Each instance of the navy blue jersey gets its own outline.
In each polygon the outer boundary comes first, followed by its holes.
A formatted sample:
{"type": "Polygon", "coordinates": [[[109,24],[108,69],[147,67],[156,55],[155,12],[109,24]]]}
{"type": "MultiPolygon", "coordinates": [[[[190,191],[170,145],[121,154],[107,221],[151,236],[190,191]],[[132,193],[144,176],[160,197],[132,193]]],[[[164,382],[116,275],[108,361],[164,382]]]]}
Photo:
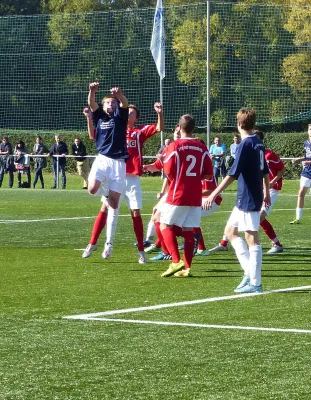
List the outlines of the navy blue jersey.
{"type": "MultiPolygon", "coordinates": [[[[308,140],[304,142],[304,156],[307,161],[311,161],[311,144],[308,140]]],[[[307,178],[311,179],[311,165],[306,165],[303,169],[301,175],[307,178]]]]}
{"type": "Polygon", "coordinates": [[[240,211],[260,211],[262,206],[263,198],[263,175],[269,173],[269,172],[264,155],[265,149],[263,144],[255,134],[248,136],[242,140],[237,148],[235,160],[229,172],[229,176],[235,176],[238,180],[238,190],[236,206],[240,211]]]}
{"type": "Polygon", "coordinates": [[[128,120],[128,108],[117,108],[113,114],[107,114],[100,106],[93,114],[93,121],[96,128],[96,147],[99,153],[113,159],[128,159],[129,157],[126,144],[126,132],[128,120]]]}

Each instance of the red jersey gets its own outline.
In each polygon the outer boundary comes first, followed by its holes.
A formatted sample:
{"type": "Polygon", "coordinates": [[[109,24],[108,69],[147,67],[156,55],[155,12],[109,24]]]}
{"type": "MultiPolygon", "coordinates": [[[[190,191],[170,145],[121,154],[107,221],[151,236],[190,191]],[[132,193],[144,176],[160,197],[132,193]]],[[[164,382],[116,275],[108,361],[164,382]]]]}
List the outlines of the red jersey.
{"type": "Polygon", "coordinates": [[[141,176],[143,171],[142,169],[143,161],[143,155],[142,151],[143,145],[146,140],[152,136],[157,133],[156,124],[151,125],[145,125],[137,127],[131,128],[127,128],[127,133],[126,137],[127,145],[127,149],[130,156],[126,163],[126,174],[132,174],[141,176]]]}
{"type": "Polygon", "coordinates": [[[203,175],[213,175],[213,169],[208,150],[205,144],[194,138],[181,138],[170,144],[163,152],[163,161],[158,160],[154,163],[158,169],[164,169],[170,183],[168,191],[167,203],[178,206],[201,206],[202,196],[201,180],[203,175]]]}
{"type": "MultiPolygon", "coordinates": [[[[284,168],[284,164],[280,159],[278,155],[271,150],[266,148],[265,153],[265,159],[267,163],[269,170],[269,178],[270,182],[274,177],[276,177],[278,172],[282,170],[284,168]]],[[[281,190],[282,186],[283,178],[281,178],[274,184],[273,189],[277,190],[281,190]]]]}
{"type": "MultiPolygon", "coordinates": [[[[202,180],[201,183],[202,187],[202,191],[205,190],[209,190],[213,191],[217,187],[217,183],[214,174],[211,178],[202,180]]],[[[222,196],[218,194],[214,201],[217,205],[220,205],[222,201],[222,196]]],[[[203,198],[205,197],[209,197],[207,196],[203,196],[203,198]]]]}

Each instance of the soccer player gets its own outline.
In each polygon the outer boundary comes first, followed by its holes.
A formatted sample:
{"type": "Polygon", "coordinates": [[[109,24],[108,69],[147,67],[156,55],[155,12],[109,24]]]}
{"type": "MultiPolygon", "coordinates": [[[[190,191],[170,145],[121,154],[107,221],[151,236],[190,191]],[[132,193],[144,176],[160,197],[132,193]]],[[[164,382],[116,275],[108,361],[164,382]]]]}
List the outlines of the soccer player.
{"type": "Polygon", "coordinates": [[[201,184],[201,180],[212,176],[213,172],[211,160],[206,146],[198,140],[192,137],[195,126],[195,120],[191,115],[187,114],[181,117],[179,121],[181,135],[180,139],[170,144],[163,155],[162,159],[159,158],[154,164],[144,166],[145,170],[152,172],[163,169],[168,178],[169,184],[167,199],[163,205],[160,218],[161,232],[166,246],[172,258],[172,262],[169,267],[160,277],[168,277],[172,275],[179,277],[186,277],[190,276],[190,271],[194,249],[194,242],[193,227],[200,227],[202,193],[201,184]],[[184,261],[181,260],[177,242],[175,226],[179,235],[180,229],[185,242],[184,249],[184,261]]]}
{"type": "Polygon", "coordinates": [[[298,194],[296,213],[296,218],[289,223],[294,224],[299,224],[302,217],[305,196],[308,190],[311,186],[311,124],[308,124],[308,140],[304,142],[304,157],[300,158],[293,159],[291,163],[295,164],[302,161],[303,168],[300,179],[300,188],[298,194]]]}
{"type": "MultiPolygon", "coordinates": [[[[135,127],[140,115],[139,109],[134,105],[129,105],[129,114],[126,138],[127,140],[127,147],[130,158],[126,164],[125,190],[122,193],[120,198],[119,205],[121,204],[124,197],[131,212],[134,231],[138,242],[139,263],[146,263],[146,257],[144,252],[143,235],[143,223],[140,211],[142,207],[142,192],[140,178],[142,174],[143,156],[142,148],[145,141],[158,132],[163,131],[164,127],[163,109],[161,103],[154,103],[154,109],[158,116],[156,124],[144,125],[135,127]]],[[[115,229],[110,227],[111,221],[109,217],[111,211],[107,208],[105,196],[102,199],[103,202],[101,210],[97,217],[93,227],[92,237],[89,244],[82,255],[83,259],[89,257],[93,251],[97,248],[96,244],[99,236],[107,221],[107,231],[111,233],[109,238],[111,245],[115,234],[115,229]]],[[[112,247],[110,247],[110,253],[102,256],[110,259],[112,247]]]]}
{"type": "MultiPolygon", "coordinates": [[[[95,93],[100,83],[94,82],[89,85],[88,102],[92,113],[95,129],[90,129],[90,120],[88,120],[88,129],[90,138],[96,141],[96,147],[99,153],[94,161],[89,175],[88,184],[88,190],[91,195],[99,195],[107,197],[107,203],[111,208],[111,226],[115,229],[117,222],[119,210],[118,206],[120,197],[125,187],[125,175],[126,171],[125,162],[129,157],[126,145],[126,131],[128,120],[128,101],[118,86],[111,89],[111,94],[103,98],[101,108],[95,100],[95,93]]],[[[107,241],[104,248],[103,257],[109,258],[112,251],[112,243],[107,241]]]]}
{"type": "Polygon", "coordinates": [[[238,191],[236,204],[227,223],[225,230],[225,234],[233,247],[244,273],[241,283],[236,287],[235,292],[240,293],[245,293],[262,292],[261,268],[262,264],[262,248],[259,241],[258,231],[260,220],[260,212],[262,205],[268,206],[271,204],[269,190],[269,172],[267,164],[264,157],[264,148],[263,144],[253,132],[256,120],[256,115],[253,110],[246,108],[242,108],[237,115],[237,126],[242,139],[237,149],[236,158],[233,165],[229,171],[229,173],[221,183],[206,200],[205,207],[210,209],[217,196],[235,180],[238,179],[238,191]],[[248,246],[238,234],[239,231],[244,231],[248,246]]]}
{"type": "MultiPolygon", "coordinates": [[[[275,232],[273,227],[270,222],[266,219],[269,215],[277,199],[279,192],[282,188],[283,178],[282,178],[286,170],[284,164],[276,153],[269,149],[265,149],[265,159],[267,163],[269,171],[271,205],[267,206],[263,205],[260,214],[260,225],[264,232],[272,242],[272,247],[268,250],[267,254],[273,254],[283,252],[283,247],[280,242],[275,232]]],[[[223,251],[228,250],[228,240],[224,234],[222,241],[219,244],[219,245],[209,250],[210,252],[219,251],[223,251]]],[[[261,130],[255,129],[254,132],[262,142],[264,139],[264,135],[261,130]]]]}

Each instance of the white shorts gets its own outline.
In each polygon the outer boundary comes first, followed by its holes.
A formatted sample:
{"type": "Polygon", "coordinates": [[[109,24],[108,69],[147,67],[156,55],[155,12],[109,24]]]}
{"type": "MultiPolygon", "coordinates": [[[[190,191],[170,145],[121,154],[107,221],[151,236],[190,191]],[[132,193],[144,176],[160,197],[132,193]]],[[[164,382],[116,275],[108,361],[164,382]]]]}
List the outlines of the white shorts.
{"type": "Polygon", "coordinates": [[[269,206],[263,206],[261,209],[261,211],[265,211],[265,212],[268,217],[277,199],[279,192],[278,190],[272,188],[272,189],[269,190],[270,194],[271,201],[271,205],[269,206]]]}
{"type": "Polygon", "coordinates": [[[134,210],[141,209],[142,207],[142,191],[141,187],[140,176],[129,174],[127,174],[125,178],[125,190],[121,195],[119,202],[119,206],[125,198],[127,205],[130,210],[134,210]]]}
{"type": "Polygon", "coordinates": [[[160,222],[169,225],[176,225],[180,227],[191,228],[196,227],[200,227],[201,213],[201,207],[179,206],[172,205],[165,202],[161,208],[160,222]]]}
{"type": "Polygon", "coordinates": [[[212,207],[208,210],[203,209],[202,207],[201,212],[201,218],[204,217],[210,216],[211,215],[218,210],[219,206],[220,205],[218,205],[214,202],[213,201],[212,207]]]}
{"type": "Polygon", "coordinates": [[[259,230],[260,220],[260,211],[249,211],[251,212],[243,211],[240,210],[236,207],[235,206],[228,220],[226,225],[229,226],[233,227],[238,228],[238,231],[257,231],[259,230]]]}
{"type": "Polygon", "coordinates": [[[306,187],[309,188],[311,187],[311,179],[303,176],[301,176],[300,179],[300,188],[306,187]]]}
{"type": "Polygon", "coordinates": [[[117,160],[109,158],[103,155],[99,154],[95,159],[92,166],[89,176],[89,180],[95,180],[99,181],[104,185],[105,189],[114,191],[120,193],[124,192],[125,182],[126,167],[124,159],[117,159],[117,160]]]}

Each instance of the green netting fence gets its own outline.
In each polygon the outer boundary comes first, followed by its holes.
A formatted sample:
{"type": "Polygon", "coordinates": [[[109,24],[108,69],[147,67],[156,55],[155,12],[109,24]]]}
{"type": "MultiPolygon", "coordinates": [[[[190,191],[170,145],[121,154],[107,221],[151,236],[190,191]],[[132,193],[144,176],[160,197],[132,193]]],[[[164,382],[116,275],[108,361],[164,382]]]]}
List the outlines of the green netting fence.
{"type": "MultiPolygon", "coordinates": [[[[0,128],[27,131],[72,130],[85,131],[85,122],[81,109],[86,105],[89,82],[97,80],[101,83],[98,100],[114,86],[120,86],[131,103],[136,103],[142,112],[141,123],[147,123],[156,119],[152,104],[160,98],[160,80],[149,48],[153,23],[154,9],[138,9],[114,12],[99,12],[79,14],[45,15],[0,18],[0,94],[1,98],[0,117],[0,128]]],[[[256,108],[259,125],[269,125],[294,121],[311,120],[311,11],[310,7],[251,4],[243,2],[212,2],[210,15],[211,125],[214,130],[235,126],[236,111],[243,106],[256,108]]],[[[206,67],[207,41],[207,4],[197,4],[164,8],[166,39],[166,76],[163,82],[163,101],[165,109],[166,128],[173,128],[181,114],[190,113],[194,115],[198,126],[206,127],[207,81],[206,67]]]]}

